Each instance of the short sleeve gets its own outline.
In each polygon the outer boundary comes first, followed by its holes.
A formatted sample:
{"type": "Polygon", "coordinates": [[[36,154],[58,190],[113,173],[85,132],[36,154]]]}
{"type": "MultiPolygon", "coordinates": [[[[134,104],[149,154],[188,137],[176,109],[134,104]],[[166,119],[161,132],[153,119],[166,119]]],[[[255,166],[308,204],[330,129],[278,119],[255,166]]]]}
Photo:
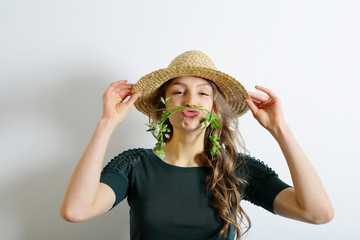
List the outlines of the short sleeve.
{"type": "Polygon", "coordinates": [[[261,161],[252,157],[248,155],[238,154],[238,161],[240,165],[236,170],[237,177],[244,179],[247,183],[244,189],[244,199],[273,213],[273,204],[276,197],[283,189],[290,187],[289,185],[285,183],[279,178],[277,173],[261,161]]]}
{"type": "Polygon", "coordinates": [[[131,149],[124,152],[113,158],[103,169],[101,173],[100,182],[101,182],[109,186],[114,191],[116,198],[115,202],[113,206],[114,207],[122,201],[127,195],[131,174],[133,169],[136,164],[140,162],[140,160],[144,155],[144,149],[131,149]]]}

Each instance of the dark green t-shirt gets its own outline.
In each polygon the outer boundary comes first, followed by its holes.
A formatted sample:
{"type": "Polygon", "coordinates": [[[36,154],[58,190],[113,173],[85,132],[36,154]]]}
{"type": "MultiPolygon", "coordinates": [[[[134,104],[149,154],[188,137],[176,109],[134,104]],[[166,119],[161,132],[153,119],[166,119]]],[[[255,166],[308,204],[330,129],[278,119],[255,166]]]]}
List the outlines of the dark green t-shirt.
{"type": "MultiPolygon", "coordinates": [[[[215,208],[210,205],[206,191],[205,178],[210,168],[206,167],[180,167],[168,164],[156,156],[151,149],[129,149],[120,154],[105,166],[102,172],[100,181],[106,184],[112,188],[116,196],[115,206],[126,197],[130,208],[130,240],[167,240],[178,239],[184,240],[217,239],[218,233],[222,227],[222,220],[217,213],[215,208]]],[[[290,186],[281,181],[273,170],[258,160],[246,155],[247,164],[236,169],[236,176],[246,180],[248,184],[245,188],[246,195],[245,199],[272,212],[274,200],[278,192],[290,186]]],[[[234,227],[230,226],[227,238],[222,235],[222,239],[234,239],[234,227]]],[[[243,155],[239,154],[238,159],[243,155]]]]}

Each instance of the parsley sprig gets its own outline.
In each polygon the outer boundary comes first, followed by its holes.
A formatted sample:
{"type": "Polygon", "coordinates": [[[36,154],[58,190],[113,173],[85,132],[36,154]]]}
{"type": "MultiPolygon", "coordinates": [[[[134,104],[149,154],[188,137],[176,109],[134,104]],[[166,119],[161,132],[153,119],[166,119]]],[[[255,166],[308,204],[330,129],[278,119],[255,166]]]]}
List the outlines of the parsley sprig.
{"type": "MultiPolygon", "coordinates": [[[[165,124],[166,119],[167,119],[172,115],[176,113],[185,109],[196,109],[201,111],[204,113],[205,117],[200,120],[200,123],[203,123],[204,125],[201,130],[205,129],[210,122],[211,130],[209,135],[209,139],[212,144],[212,148],[210,151],[211,156],[214,157],[216,154],[217,150],[221,147],[218,141],[220,138],[217,136],[211,136],[214,129],[219,130],[220,126],[220,119],[216,114],[209,111],[205,109],[201,106],[175,106],[172,107],[165,108],[153,110],[156,111],[163,111],[160,121],[156,125],[146,124],[149,128],[146,132],[154,132],[155,137],[156,135],[157,142],[153,150],[154,150],[161,159],[165,158],[165,154],[163,150],[166,144],[164,141],[163,137],[165,133],[169,133],[171,131],[168,127],[168,124],[165,124]],[[171,109],[175,109],[175,111],[171,113],[168,110],[171,109]]],[[[165,99],[161,97],[161,101],[165,106],[166,103],[171,97],[165,99]]]]}

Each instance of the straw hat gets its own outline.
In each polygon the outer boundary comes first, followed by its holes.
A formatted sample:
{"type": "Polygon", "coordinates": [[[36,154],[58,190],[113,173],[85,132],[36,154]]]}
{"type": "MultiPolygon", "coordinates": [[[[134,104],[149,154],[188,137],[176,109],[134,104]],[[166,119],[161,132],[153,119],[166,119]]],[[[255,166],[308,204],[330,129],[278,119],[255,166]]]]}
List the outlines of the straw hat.
{"type": "Polygon", "coordinates": [[[181,54],[174,59],[167,68],[164,68],[150,73],[142,77],[134,86],[132,92],[141,92],[141,96],[134,104],[138,110],[148,116],[150,116],[153,110],[151,106],[155,106],[151,97],[158,88],[167,81],[174,78],[179,77],[194,76],[204,78],[211,81],[216,84],[221,93],[232,108],[237,113],[239,117],[245,113],[248,109],[247,105],[244,103],[244,99],[249,97],[244,87],[234,78],[216,69],[215,65],[207,55],[200,51],[188,51],[181,54]]]}

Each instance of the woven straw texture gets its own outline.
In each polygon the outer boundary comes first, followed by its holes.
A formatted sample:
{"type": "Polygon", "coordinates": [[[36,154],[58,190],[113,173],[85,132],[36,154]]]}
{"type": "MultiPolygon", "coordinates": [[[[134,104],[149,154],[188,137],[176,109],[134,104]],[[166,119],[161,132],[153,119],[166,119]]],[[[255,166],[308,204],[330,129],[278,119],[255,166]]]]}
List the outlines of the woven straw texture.
{"type": "Polygon", "coordinates": [[[214,64],[207,55],[200,51],[187,51],[176,57],[167,68],[156,70],[142,77],[134,86],[132,92],[141,92],[142,95],[134,104],[138,110],[148,116],[150,116],[153,110],[151,106],[156,104],[152,103],[150,98],[159,87],[167,81],[174,78],[179,77],[194,76],[204,78],[215,83],[226,100],[239,117],[249,110],[247,106],[244,102],[244,99],[249,97],[244,87],[234,78],[225,73],[217,70],[214,64]]]}

